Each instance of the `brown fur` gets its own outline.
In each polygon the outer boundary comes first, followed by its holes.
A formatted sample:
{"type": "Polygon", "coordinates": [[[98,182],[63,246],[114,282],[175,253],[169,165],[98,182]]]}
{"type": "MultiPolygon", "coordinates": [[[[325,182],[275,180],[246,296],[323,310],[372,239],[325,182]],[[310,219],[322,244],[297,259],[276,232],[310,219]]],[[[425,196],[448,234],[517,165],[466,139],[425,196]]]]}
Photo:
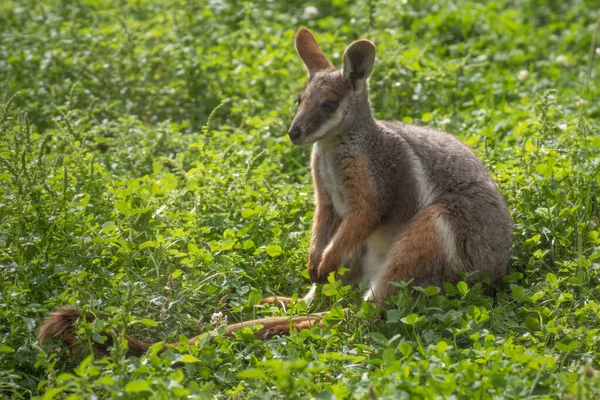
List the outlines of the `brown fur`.
{"type": "Polygon", "coordinates": [[[444,282],[439,282],[434,278],[439,277],[440,269],[435,267],[444,262],[445,256],[442,241],[436,228],[436,220],[445,212],[441,205],[433,204],[420,211],[403,230],[400,237],[392,249],[389,257],[390,261],[382,280],[382,286],[373,290],[379,302],[393,294],[395,288],[388,283],[413,280],[414,284],[421,286],[435,285],[439,286],[444,282]]]}
{"type": "MultiPolygon", "coordinates": [[[[75,324],[81,313],[76,309],[72,307],[64,307],[50,314],[50,315],[40,328],[38,334],[38,338],[41,344],[51,339],[60,339],[71,345],[76,341],[76,335],[75,324]]],[[[90,323],[94,320],[94,316],[91,314],[87,314],[87,319],[90,323]]]]}
{"type": "MultiPolygon", "coordinates": [[[[38,334],[38,339],[41,345],[50,340],[56,340],[66,343],[70,349],[77,349],[76,321],[81,317],[81,313],[75,308],[66,306],[52,313],[42,325],[38,334]]],[[[152,345],[135,339],[125,334],[124,336],[128,343],[127,356],[141,356],[152,345]]],[[[96,353],[106,355],[109,353],[108,349],[112,346],[113,342],[111,334],[105,331],[106,341],[103,343],[93,342],[93,348],[96,353]]],[[[86,322],[92,322],[96,319],[92,313],[86,313],[86,322]]],[[[118,334],[120,330],[113,330],[118,334]]]]}
{"type": "Polygon", "coordinates": [[[301,57],[308,69],[311,75],[321,70],[336,69],[329,62],[323,52],[318,45],[312,34],[306,28],[301,28],[297,33],[295,37],[296,48],[300,57],[301,57]]]}
{"type": "Polygon", "coordinates": [[[311,162],[313,179],[315,190],[315,194],[316,206],[313,221],[308,267],[309,275],[316,278],[318,275],[318,268],[321,263],[324,251],[338,229],[342,220],[335,214],[331,204],[331,200],[323,188],[319,171],[318,160],[318,156],[314,153],[311,162]]]}
{"type": "Polygon", "coordinates": [[[349,259],[360,250],[378,222],[378,208],[375,196],[375,191],[366,160],[363,155],[355,158],[348,157],[340,163],[341,171],[342,187],[351,211],[342,221],[330,244],[325,251],[323,258],[318,268],[316,282],[326,282],[329,273],[337,271],[344,260],[349,259]]]}

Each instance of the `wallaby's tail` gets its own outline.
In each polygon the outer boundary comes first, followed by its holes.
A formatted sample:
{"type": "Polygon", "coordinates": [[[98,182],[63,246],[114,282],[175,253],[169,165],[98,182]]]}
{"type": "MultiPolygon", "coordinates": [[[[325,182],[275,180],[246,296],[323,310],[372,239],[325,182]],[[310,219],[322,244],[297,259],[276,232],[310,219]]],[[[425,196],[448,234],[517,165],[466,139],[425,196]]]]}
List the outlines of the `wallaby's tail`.
{"type": "MultiPolygon", "coordinates": [[[[80,311],[72,307],[66,306],[52,313],[42,325],[39,331],[38,338],[41,345],[49,340],[56,340],[66,343],[70,348],[76,345],[77,339],[75,323],[81,314],[80,311]]],[[[127,356],[140,356],[144,354],[152,344],[143,342],[126,335],[125,335],[128,345],[127,356]]],[[[103,343],[93,342],[94,351],[105,356],[109,354],[108,348],[112,346],[113,342],[111,335],[107,335],[107,340],[103,343]]],[[[95,316],[90,313],[86,313],[86,322],[94,322],[95,316]]],[[[115,331],[119,332],[116,328],[115,331]]]]}
{"type": "MultiPolygon", "coordinates": [[[[255,333],[256,337],[262,340],[267,339],[275,335],[288,334],[291,327],[300,330],[308,328],[321,320],[328,312],[322,312],[309,315],[293,317],[286,316],[257,319],[228,325],[225,335],[230,335],[235,331],[248,326],[262,325],[261,329],[255,333]]],[[[66,306],[52,313],[39,329],[38,339],[41,345],[49,340],[61,341],[72,347],[77,344],[77,339],[75,323],[81,315],[80,311],[72,307],[66,306]]],[[[127,356],[142,356],[153,344],[142,342],[125,334],[128,345],[127,356]]],[[[107,335],[107,340],[103,343],[92,342],[94,349],[99,355],[109,355],[108,349],[113,343],[111,335],[107,335]]],[[[190,345],[194,343],[200,336],[213,335],[217,332],[213,331],[195,337],[189,340],[190,345]]],[[[91,322],[95,320],[95,316],[90,313],[86,313],[86,321],[91,322]]],[[[165,345],[161,351],[165,351],[168,347],[180,345],[178,342],[169,345],[165,345]]]]}

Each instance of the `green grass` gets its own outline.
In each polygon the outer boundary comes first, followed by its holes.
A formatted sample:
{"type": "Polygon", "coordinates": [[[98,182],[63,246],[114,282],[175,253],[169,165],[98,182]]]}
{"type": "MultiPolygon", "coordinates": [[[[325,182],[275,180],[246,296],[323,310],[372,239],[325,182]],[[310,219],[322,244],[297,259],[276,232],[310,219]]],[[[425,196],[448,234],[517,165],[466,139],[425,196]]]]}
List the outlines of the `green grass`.
{"type": "MultiPolygon", "coordinates": [[[[0,5],[0,385],[0,397],[80,398],[93,392],[98,398],[370,398],[599,398],[600,328],[600,86],[599,42],[592,46],[600,9],[596,0],[396,1],[313,1],[321,14],[311,22],[303,18],[304,2],[226,1],[7,0],[0,5]],[[357,317],[340,323],[332,317],[325,326],[260,343],[247,329],[234,338],[219,337],[157,355],[155,350],[140,358],[126,358],[119,334],[111,357],[91,359],[91,343],[109,326],[145,340],[177,341],[211,330],[212,313],[223,312],[230,323],[284,312],[256,305],[263,294],[303,295],[310,284],[305,270],[313,205],[307,148],[294,148],[285,135],[294,113],[294,98],[307,77],[291,41],[299,25],[309,26],[337,66],[345,45],[364,36],[378,45],[378,59],[370,84],[377,117],[430,125],[450,131],[477,150],[506,196],[516,226],[510,273],[501,283],[449,286],[443,296],[431,288],[401,289],[384,318],[355,291],[333,282],[325,288],[326,296],[309,310],[325,310],[330,302],[353,308],[357,317]],[[80,323],[81,356],[60,357],[53,346],[40,349],[35,332],[48,312],[67,303],[103,317],[93,324],[80,323]]],[[[288,309],[289,314],[307,312],[304,303],[288,309]]]]}

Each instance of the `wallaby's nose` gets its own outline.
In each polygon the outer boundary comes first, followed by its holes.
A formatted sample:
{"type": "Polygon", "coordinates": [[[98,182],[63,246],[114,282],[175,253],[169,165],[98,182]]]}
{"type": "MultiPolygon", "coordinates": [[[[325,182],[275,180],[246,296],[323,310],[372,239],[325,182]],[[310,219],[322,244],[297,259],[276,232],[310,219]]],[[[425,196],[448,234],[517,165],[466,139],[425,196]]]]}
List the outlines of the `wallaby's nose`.
{"type": "Polygon", "coordinates": [[[302,130],[297,126],[292,125],[289,130],[288,133],[290,137],[290,138],[294,143],[300,138],[302,134],[302,130]]]}

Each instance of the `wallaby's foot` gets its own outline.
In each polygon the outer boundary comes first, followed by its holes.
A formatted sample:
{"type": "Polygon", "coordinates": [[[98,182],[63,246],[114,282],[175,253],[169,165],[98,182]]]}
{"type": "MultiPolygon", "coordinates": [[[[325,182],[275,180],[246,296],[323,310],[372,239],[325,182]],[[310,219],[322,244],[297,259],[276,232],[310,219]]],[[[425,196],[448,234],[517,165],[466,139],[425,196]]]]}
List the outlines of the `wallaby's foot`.
{"type": "MultiPolygon", "coordinates": [[[[310,328],[318,324],[319,327],[323,327],[322,318],[330,313],[329,311],[304,316],[300,316],[285,320],[282,319],[289,317],[277,317],[268,319],[246,322],[245,325],[262,323],[264,326],[262,329],[255,333],[256,338],[263,340],[267,340],[275,336],[280,336],[289,335],[291,328],[300,331],[310,328]]],[[[344,307],[343,311],[347,316],[349,309],[344,307]]]]}
{"type": "Polygon", "coordinates": [[[315,325],[319,320],[306,320],[296,323],[285,323],[268,328],[263,329],[256,333],[256,337],[262,340],[267,340],[272,338],[276,336],[282,336],[289,335],[290,331],[290,328],[300,331],[307,329],[315,325]]]}
{"type": "Polygon", "coordinates": [[[266,305],[276,305],[280,307],[284,307],[291,303],[292,299],[288,297],[278,296],[269,296],[271,297],[266,297],[261,300],[261,304],[266,305]]]}

